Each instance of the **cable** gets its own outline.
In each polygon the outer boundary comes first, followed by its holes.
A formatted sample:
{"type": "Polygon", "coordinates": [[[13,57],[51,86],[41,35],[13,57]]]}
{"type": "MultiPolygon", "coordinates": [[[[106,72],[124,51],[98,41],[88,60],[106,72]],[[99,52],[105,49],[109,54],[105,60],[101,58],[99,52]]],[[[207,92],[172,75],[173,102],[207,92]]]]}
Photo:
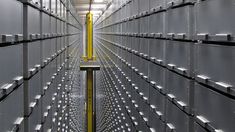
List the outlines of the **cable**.
{"type": "Polygon", "coordinates": [[[89,7],[89,14],[91,10],[92,0],[90,0],[89,7]]]}

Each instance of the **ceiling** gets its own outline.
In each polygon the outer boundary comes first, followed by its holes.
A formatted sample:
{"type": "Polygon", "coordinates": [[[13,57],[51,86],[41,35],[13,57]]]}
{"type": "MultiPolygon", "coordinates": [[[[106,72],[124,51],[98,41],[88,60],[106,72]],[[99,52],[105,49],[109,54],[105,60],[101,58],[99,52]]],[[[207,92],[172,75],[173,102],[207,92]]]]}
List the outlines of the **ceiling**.
{"type": "MultiPolygon", "coordinates": [[[[110,1],[111,3],[111,0],[92,0],[91,9],[92,14],[93,12],[94,17],[94,21],[99,17],[106,8],[110,1]]],[[[83,22],[84,24],[85,20],[85,16],[87,12],[88,14],[90,5],[90,0],[73,0],[73,3],[76,9],[78,14],[83,22]]]]}

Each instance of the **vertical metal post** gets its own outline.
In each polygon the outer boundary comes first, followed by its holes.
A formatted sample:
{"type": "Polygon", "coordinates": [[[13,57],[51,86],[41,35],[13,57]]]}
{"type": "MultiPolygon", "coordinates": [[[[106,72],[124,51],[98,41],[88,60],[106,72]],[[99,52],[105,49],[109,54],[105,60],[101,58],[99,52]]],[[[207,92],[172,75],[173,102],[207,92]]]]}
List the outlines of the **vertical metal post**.
{"type": "MultiPolygon", "coordinates": [[[[23,106],[24,104],[24,130],[25,132],[29,132],[29,123],[28,118],[27,118],[30,112],[29,109],[28,104],[29,106],[29,95],[28,91],[29,87],[28,81],[26,79],[28,76],[28,44],[29,43],[25,42],[23,44],[23,69],[24,85],[24,92],[23,90],[24,101],[23,106]]],[[[26,40],[28,39],[28,5],[24,3],[23,4],[23,39],[26,40]]]]}
{"type": "MultiPolygon", "coordinates": [[[[67,101],[67,105],[68,107],[66,113],[68,113],[67,120],[67,124],[66,124],[68,128],[67,131],[70,131],[71,130],[70,123],[71,116],[70,111],[71,108],[70,103],[71,103],[70,100],[71,97],[70,94],[71,91],[69,87],[67,87],[67,99],[68,97],[67,101]]],[[[70,65],[69,67],[71,60],[69,54],[69,48],[70,50],[69,43],[70,45],[69,37],[67,36],[65,38],[66,40],[65,41],[67,49],[66,50],[66,56],[67,60],[66,67],[68,76],[70,71],[70,65]]],[[[65,34],[68,34],[69,32],[69,23],[68,25],[69,19],[69,10],[66,8],[66,21],[65,34]]],[[[66,1],[66,7],[68,7],[69,7],[69,3],[70,2],[66,1]]],[[[68,81],[67,79],[68,82],[72,80],[69,79],[69,77],[67,77],[68,81]]]]}
{"type": "MultiPolygon", "coordinates": [[[[42,67],[43,61],[43,48],[42,50],[43,46],[43,40],[40,40],[40,64],[42,67]]],[[[42,36],[43,32],[43,15],[42,17],[43,13],[44,12],[40,11],[40,36],[42,36]]],[[[43,121],[43,102],[44,98],[43,98],[41,103],[40,104],[40,113],[41,117],[40,121],[41,119],[41,124],[45,123],[43,121]]],[[[40,69],[39,73],[40,77],[40,86],[43,86],[43,73],[40,69]]],[[[43,93],[43,89],[42,88],[40,92],[42,96],[43,93]]],[[[43,1],[41,0],[40,1],[40,5],[43,5],[43,1]]],[[[39,7],[42,9],[42,6],[39,7]]],[[[43,124],[42,127],[44,127],[43,124]]]]}

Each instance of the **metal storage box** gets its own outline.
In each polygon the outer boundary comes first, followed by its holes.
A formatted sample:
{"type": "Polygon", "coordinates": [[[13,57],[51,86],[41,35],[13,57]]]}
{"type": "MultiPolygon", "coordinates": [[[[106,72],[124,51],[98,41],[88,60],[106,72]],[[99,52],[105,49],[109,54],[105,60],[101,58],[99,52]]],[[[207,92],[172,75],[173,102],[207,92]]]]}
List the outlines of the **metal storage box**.
{"type": "Polygon", "coordinates": [[[149,70],[149,76],[150,84],[155,87],[157,85],[163,87],[165,82],[164,83],[165,77],[164,79],[165,75],[165,70],[166,70],[165,68],[153,63],[150,63],[149,70]]]}
{"type": "Polygon", "coordinates": [[[234,97],[234,91],[233,86],[235,85],[234,81],[235,75],[234,77],[235,71],[234,72],[235,61],[235,57],[234,53],[235,49],[234,47],[224,45],[206,44],[202,44],[198,43],[197,45],[196,43],[196,68],[195,66],[197,76],[199,77],[195,78],[199,81],[201,81],[206,84],[210,85],[222,91],[233,95],[234,97]],[[200,76],[202,76],[202,75],[206,77],[206,80],[201,80],[200,76]],[[221,85],[222,82],[226,86],[221,85]],[[229,91],[229,86],[230,88],[231,86],[231,91],[229,91]]]}
{"type": "Polygon", "coordinates": [[[185,113],[178,108],[178,107],[168,100],[167,102],[166,100],[166,132],[178,131],[183,132],[191,132],[192,130],[192,128],[190,128],[190,117],[185,113]]]}
{"type": "Polygon", "coordinates": [[[185,42],[177,41],[167,40],[166,45],[165,55],[166,59],[166,65],[168,68],[178,72],[182,74],[187,76],[191,76],[191,75],[193,71],[193,58],[194,50],[193,52],[194,43],[189,42],[185,42]]]}
{"type": "MultiPolygon", "coordinates": [[[[165,108],[166,97],[156,89],[150,86],[149,102],[151,111],[156,115],[160,116],[156,113],[157,111],[160,112],[162,115],[161,119],[162,117],[163,119],[161,120],[164,120],[165,108]]],[[[151,113],[150,116],[151,118],[151,113]]]]}
{"type": "Polygon", "coordinates": [[[157,113],[150,112],[149,120],[150,124],[149,122],[151,130],[157,132],[161,132],[165,131],[165,125],[162,121],[162,120],[159,119],[158,115],[155,114],[157,113]]]}
{"type": "MultiPolygon", "coordinates": [[[[23,21],[23,4],[21,2],[14,0],[1,0],[0,5],[0,18],[1,16],[0,25],[0,34],[2,35],[6,34],[14,36],[14,35],[21,34],[22,36],[23,32],[23,27],[22,29],[23,21]]],[[[2,41],[1,39],[0,42],[2,41]]]]}
{"type": "Polygon", "coordinates": [[[37,95],[41,95],[42,91],[42,88],[40,82],[41,77],[40,79],[40,74],[38,73],[29,80],[24,83],[28,83],[27,86],[24,87],[27,87],[28,93],[29,94],[28,101],[29,105],[31,104],[29,103],[36,102],[37,99],[36,98],[37,95]]]}
{"type": "MultiPolygon", "coordinates": [[[[23,85],[22,85],[15,90],[7,97],[3,100],[1,100],[0,105],[0,124],[1,124],[0,127],[1,131],[8,131],[12,130],[15,126],[14,125],[17,118],[22,118],[24,113],[23,112],[24,108],[23,103],[23,85]],[[17,107],[17,111],[16,109],[17,107]]],[[[23,124],[20,124],[20,130],[23,130],[23,124]]]]}
{"type": "Polygon", "coordinates": [[[164,64],[166,63],[165,52],[167,52],[166,49],[166,43],[165,45],[166,41],[165,40],[157,39],[150,39],[149,42],[149,57],[152,62],[155,62],[160,64],[164,64]]]}
{"type": "Polygon", "coordinates": [[[28,48],[28,68],[33,68],[37,65],[40,65],[41,64],[40,49],[41,48],[40,41],[33,41],[35,42],[31,42],[27,44],[28,48]]]}
{"type": "Polygon", "coordinates": [[[209,40],[218,41],[234,41],[234,32],[235,34],[234,25],[235,20],[234,17],[234,13],[233,13],[235,10],[234,5],[234,1],[232,0],[228,0],[224,1],[220,0],[210,0],[202,1],[200,0],[196,5],[196,20],[197,36],[198,34],[197,39],[208,39],[200,36],[203,34],[208,35],[209,39],[209,40]]]}
{"type": "MultiPolygon", "coordinates": [[[[165,37],[165,23],[166,25],[165,20],[166,15],[165,10],[164,12],[160,12],[151,14],[149,17],[149,32],[151,36],[161,38],[161,37],[165,37]]],[[[154,12],[153,10],[152,12],[154,12]]]]}
{"type": "Polygon", "coordinates": [[[192,38],[194,31],[194,16],[193,12],[194,6],[190,5],[185,5],[187,6],[178,7],[167,10],[166,17],[166,34],[168,38],[183,39],[192,39],[192,38]]]}
{"type": "MultiPolygon", "coordinates": [[[[39,14],[40,12],[36,9],[30,6],[26,7],[28,8],[28,26],[27,24],[28,28],[28,40],[32,40],[37,39],[39,38],[35,36],[38,34],[40,35],[40,18],[39,14]]],[[[41,37],[42,36],[38,37],[41,38],[41,37]]]]}
{"type": "Polygon", "coordinates": [[[51,27],[51,18],[48,14],[42,13],[42,32],[43,34],[42,35],[51,33],[51,29],[50,31],[51,27]]]}
{"type": "Polygon", "coordinates": [[[1,63],[0,74],[1,74],[0,79],[0,84],[1,86],[7,83],[11,83],[15,77],[20,76],[22,76],[23,72],[23,62],[22,64],[23,58],[23,45],[21,44],[16,45],[3,47],[0,48],[0,59],[1,63]]]}
{"type": "Polygon", "coordinates": [[[181,105],[180,101],[181,102],[185,105],[182,106],[182,110],[184,108],[189,108],[190,104],[190,99],[193,97],[191,96],[193,92],[193,86],[192,88],[193,81],[171,71],[166,71],[166,82],[165,87],[166,85],[166,90],[167,96],[169,100],[175,101],[181,105]]]}
{"type": "Polygon", "coordinates": [[[235,106],[235,100],[225,96],[224,95],[210,89],[199,84],[195,83],[195,105],[196,121],[202,125],[203,126],[211,130],[217,130],[219,129],[223,131],[227,131],[229,132],[234,130],[235,129],[233,123],[234,122],[235,122],[234,114],[235,106]]]}

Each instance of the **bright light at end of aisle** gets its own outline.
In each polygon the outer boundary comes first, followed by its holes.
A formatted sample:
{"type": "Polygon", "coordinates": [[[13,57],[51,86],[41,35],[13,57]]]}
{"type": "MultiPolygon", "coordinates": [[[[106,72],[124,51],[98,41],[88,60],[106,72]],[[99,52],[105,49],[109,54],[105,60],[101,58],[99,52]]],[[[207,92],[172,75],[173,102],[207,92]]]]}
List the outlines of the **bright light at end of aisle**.
{"type": "Polygon", "coordinates": [[[94,2],[100,3],[104,2],[104,0],[94,0],[94,2]]]}

